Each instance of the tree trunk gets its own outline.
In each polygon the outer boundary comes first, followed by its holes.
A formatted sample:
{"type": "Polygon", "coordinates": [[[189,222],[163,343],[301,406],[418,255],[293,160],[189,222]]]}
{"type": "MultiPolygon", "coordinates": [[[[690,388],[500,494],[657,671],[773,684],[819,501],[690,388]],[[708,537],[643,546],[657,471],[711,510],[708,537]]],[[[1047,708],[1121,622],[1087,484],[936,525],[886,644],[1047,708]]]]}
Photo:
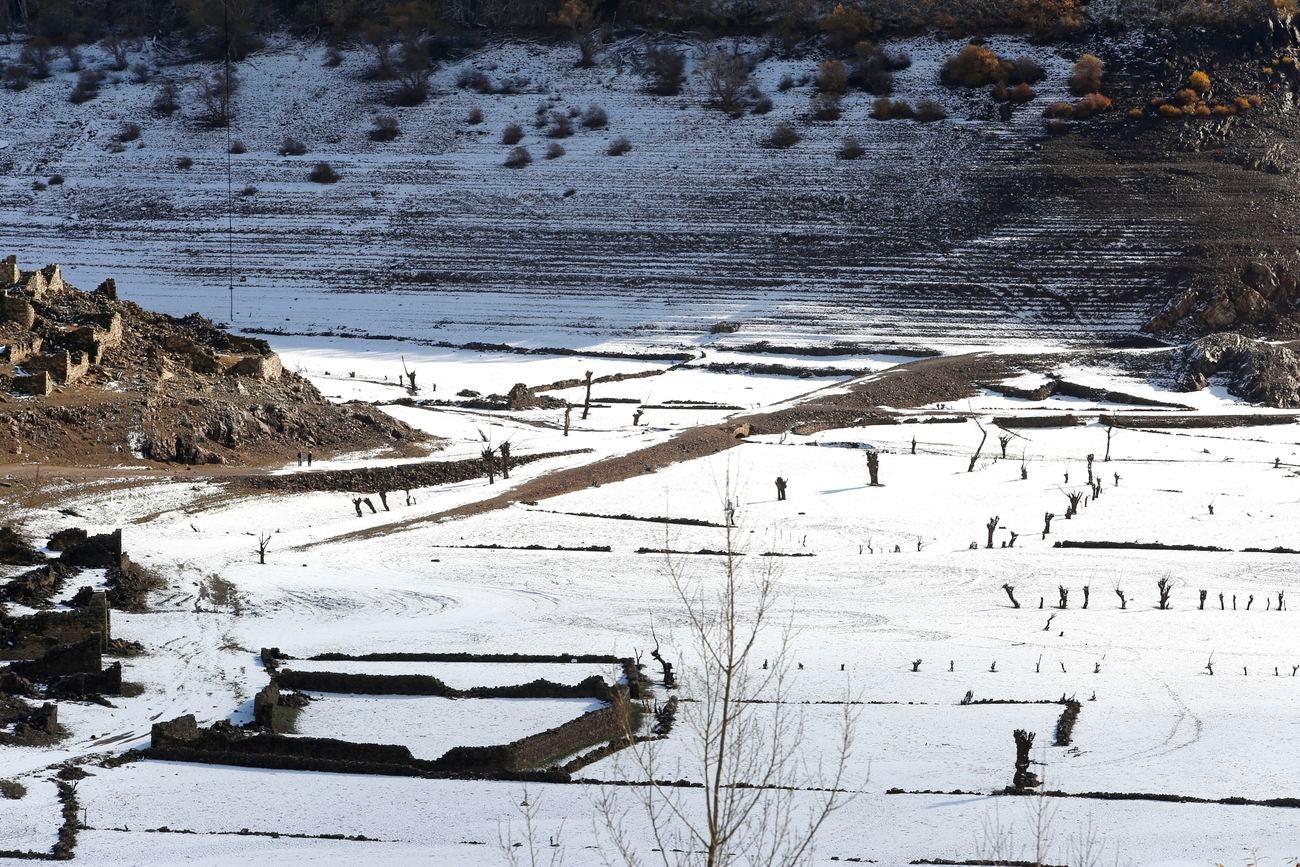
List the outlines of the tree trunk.
{"type": "Polygon", "coordinates": [[[1021,607],[1014,595],[1014,586],[1005,583],[1002,587],[1006,593],[1014,609],[1018,609],[1021,607]]]}
{"type": "Polygon", "coordinates": [[[588,419],[591,401],[591,392],[593,371],[585,371],[585,396],[583,412],[581,418],[584,420],[588,419]]]}

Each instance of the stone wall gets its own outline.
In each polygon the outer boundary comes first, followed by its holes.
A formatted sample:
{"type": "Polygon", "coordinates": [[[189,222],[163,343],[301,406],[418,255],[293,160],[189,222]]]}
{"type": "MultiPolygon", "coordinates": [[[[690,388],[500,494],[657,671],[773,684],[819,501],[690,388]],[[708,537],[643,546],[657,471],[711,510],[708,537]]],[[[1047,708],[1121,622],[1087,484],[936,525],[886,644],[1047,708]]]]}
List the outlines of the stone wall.
{"type": "Polygon", "coordinates": [[[85,640],[71,644],[59,645],[49,650],[40,657],[32,660],[15,662],[9,667],[18,674],[28,679],[44,681],[67,675],[91,673],[98,674],[102,669],[102,656],[103,644],[97,634],[85,640]]]}
{"type": "Polygon", "coordinates": [[[248,376],[268,381],[277,380],[283,371],[283,366],[278,356],[274,354],[268,355],[254,355],[246,356],[227,369],[229,373],[238,376],[248,376]]]}
{"type": "Polygon", "coordinates": [[[78,609],[44,611],[22,617],[0,618],[0,660],[37,659],[57,645],[79,643],[95,635],[99,638],[102,653],[111,637],[111,620],[106,597],[103,592],[91,593],[90,605],[78,609]]]}
{"type": "Polygon", "coordinates": [[[2,288],[17,283],[21,277],[21,273],[18,267],[16,255],[9,255],[0,261],[0,288],[2,288]]]}
{"type": "Polygon", "coordinates": [[[79,351],[56,350],[31,357],[23,365],[30,371],[47,371],[59,382],[65,384],[74,382],[86,374],[90,366],[90,358],[85,352],[79,351]]]}
{"type": "Polygon", "coordinates": [[[47,396],[53,391],[53,380],[47,371],[39,371],[29,375],[18,375],[13,378],[11,384],[12,389],[15,393],[40,396],[47,396]]]}
{"type": "Polygon", "coordinates": [[[44,340],[39,335],[30,334],[11,339],[9,343],[0,350],[0,359],[15,365],[21,364],[29,358],[40,352],[44,340]]]}
{"type": "Polygon", "coordinates": [[[0,321],[12,321],[17,323],[25,329],[30,329],[35,325],[36,314],[32,303],[25,297],[18,295],[2,294],[0,298],[0,321]]]}

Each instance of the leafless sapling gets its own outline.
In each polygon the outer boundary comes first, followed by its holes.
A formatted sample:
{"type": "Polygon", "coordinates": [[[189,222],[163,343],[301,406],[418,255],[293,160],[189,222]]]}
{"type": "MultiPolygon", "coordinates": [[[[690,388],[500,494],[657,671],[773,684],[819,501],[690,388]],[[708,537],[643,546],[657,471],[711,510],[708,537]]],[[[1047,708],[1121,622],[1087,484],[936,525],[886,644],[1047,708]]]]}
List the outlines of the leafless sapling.
{"type": "Polygon", "coordinates": [[[1042,631],[1049,631],[1051,627],[1053,621],[1056,616],[1056,613],[1050,613],[1047,621],[1042,631]]]}
{"type": "Polygon", "coordinates": [[[1254,597],[1252,593],[1248,597],[1248,601],[1246,605],[1246,610],[1249,611],[1253,602],[1254,597]]]}
{"type": "Polygon", "coordinates": [[[919,672],[920,667],[922,663],[922,659],[917,659],[912,661],[912,672],[919,672]]]}
{"type": "Polygon", "coordinates": [[[1090,593],[1090,585],[1084,585],[1082,589],[1083,593],[1083,603],[1082,607],[1084,610],[1088,609],[1090,593]]]}
{"type": "Polygon", "coordinates": [[[482,450],[480,456],[484,469],[488,476],[490,484],[494,484],[497,467],[496,464],[496,453],[493,448],[487,447],[482,450]]]}
{"type": "Polygon", "coordinates": [[[363,513],[361,507],[362,502],[361,498],[353,498],[353,503],[356,513],[358,517],[362,517],[363,513]]]}
{"type": "Polygon", "coordinates": [[[1204,610],[1205,604],[1206,599],[1208,594],[1208,591],[1202,588],[1199,592],[1199,605],[1198,610],[1204,610]]]}
{"type": "Polygon", "coordinates": [[[1006,460],[1007,454],[1007,447],[1013,438],[1011,434],[1007,433],[1002,433],[998,438],[1001,450],[1001,457],[1006,460]]]}
{"type": "Polygon", "coordinates": [[[1058,585],[1058,594],[1059,598],[1058,603],[1058,608],[1062,610],[1066,609],[1068,606],[1068,600],[1069,590],[1063,585],[1058,585]]]}
{"type": "Polygon", "coordinates": [[[650,655],[660,664],[663,675],[663,681],[665,688],[672,689],[676,687],[675,677],[672,664],[664,659],[661,653],[659,641],[653,623],[651,623],[652,637],[655,642],[655,646],[650,655]]]}
{"type": "Polygon", "coordinates": [[[263,532],[259,534],[257,548],[259,559],[259,564],[265,565],[266,552],[272,538],[271,534],[263,532]]]}
{"type": "Polygon", "coordinates": [[[1126,610],[1127,602],[1126,592],[1117,584],[1113,588],[1121,603],[1121,610],[1126,610]]]}
{"type": "Polygon", "coordinates": [[[1209,657],[1205,666],[1205,669],[1211,677],[1214,675],[1213,660],[1213,651],[1209,657]]]}
{"type": "Polygon", "coordinates": [[[581,418],[585,421],[589,415],[591,400],[591,392],[593,375],[593,371],[586,371],[584,379],[585,387],[585,395],[583,411],[581,418]]]}
{"type": "Polygon", "coordinates": [[[1050,532],[1050,527],[1052,519],[1055,517],[1054,513],[1046,512],[1044,516],[1044,527],[1042,533],[1042,537],[1045,538],[1050,532]]]}
{"type": "Polygon", "coordinates": [[[1114,426],[1109,424],[1106,429],[1106,449],[1104,457],[1104,462],[1111,462],[1111,442],[1114,426]]]}
{"type": "Polygon", "coordinates": [[[568,437],[570,432],[571,422],[572,405],[566,403],[564,415],[563,430],[563,436],[568,437]]]}
{"type": "Polygon", "coordinates": [[[1278,591],[1278,611],[1282,611],[1284,608],[1284,591],[1278,591]]]}
{"type": "Polygon", "coordinates": [[[968,472],[973,472],[981,453],[987,439],[987,431],[977,418],[975,422],[981,433],[981,439],[968,465],[968,472]]]}
{"type": "Polygon", "coordinates": [[[1018,609],[1021,607],[1014,595],[1015,587],[1007,583],[1003,583],[1002,588],[1006,593],[1014,609],[1018,609]]]}
{"type": "Polygon", "coordinates": [[[999,524],[1000,518],[999,516],[994,516],[986,523],[987,535],[987,543],[986,547],[989,549],[993,549],[993,536],[999,524]]]}
{"type": "Polygon", "coordinates": [[[1015,543],[1018,538],[1019,534],[1013,531],[1009,531],[1010,535],[1010,539],[1007,548],[1014,548],[1015,543]]]}
{"type": "Polygon", "coordinates": [[[1087,479],[1087,485],[1092,486],[1094,481],[1093,470],[1093,465],[1095,458],[1095,454],[1089,453],[1086,457],[1087,479]]]}
{"type": "Polygon", "coordinates": [[[1077,514],[1079,506],[1084,496],[1081,492],[1074,491],[1066,493],[1069,503],[1065,516],[1067,520],[1071,519],[1074,514],[1077,514]]]}

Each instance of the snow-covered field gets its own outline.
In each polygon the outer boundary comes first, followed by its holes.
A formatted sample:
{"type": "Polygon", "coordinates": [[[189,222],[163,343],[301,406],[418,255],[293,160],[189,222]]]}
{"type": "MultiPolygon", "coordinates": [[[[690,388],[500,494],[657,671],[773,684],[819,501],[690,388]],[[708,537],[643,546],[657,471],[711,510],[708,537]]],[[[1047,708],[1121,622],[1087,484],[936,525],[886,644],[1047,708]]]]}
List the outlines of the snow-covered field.
{"type": "MultiPolygon", "coordinates": [[[[456,687],[618,676],[609,665],[306,661],[318,653],[451,652],[642,655],[653,678],[651,626],[683,674],[682,697],[698,697],[688,622],[670,587],[664,557],[638,549],[719,550],[722,528],[626,520],[623,516],[687,518],[721,524],[725,499],[734,500],[743,574],[774,567],[779,587],[776,622],[794,627],[784,644],[776,628],[761,638],[755,656],[789,666],[781,707],[799,726],[794,755],[813,786],[847,719],[854,741],[842,785],[854,796],[824,827],[812,864],[855,858],[896,866],[927,858],[1025,857],[1036,799],[993,795],[1011,782],[1014,728],[1036,732],[1035,768],[1051,790],[1263,800],[1300,797],[1295,623],[1296,555],[1241,550],[1300,547],[1300,430],[1295,425],[1174,431],[1115,429],[1106,462],[1106,431],[1095,418],[1123,407],[1057,397],[1037,404],[986,393],[962,406],[918,408],[917,418],[972,414],[987,428],[996,414],[1075,413],[1086,425],[1016,431],[1002,460],[996,427],[968,473],[981,433],[973,418],[957,423],[880,425],[750,439],[734,449],[620,481],[445,523],[407,523],[500,493],[506,485],[666,439],[677,429],[791,401],[842,381],[713,373],[689,367],[596,387],[597,394],[661,403],[706,399],[744,408],[703,414],[671,409],[633,430],[630,404],[602,404],[565,439],[554,411],[492,412],[393,406],[386,409],[448,439],[447,455],[474,455],[483,430],[525,452],[591,446],[595,453],[528,464],[492,487],[482,480],[414,491],[416,504],[358,519],[345,494],[233,494],[218,481],[161,479],[132,488],[68,485],[65,499],[91,531],[123,526],[127,551],[168,579],[149,614],[114,614],[114,635],[143,642],[148,653],[124,660],[125,678],[144,690],[109,707],[62,702],[59,715],[70,737],[52,749],[0,748],[0,774],[28,785],[26,799],[0,802],[0,848],[49,849],[60,819],[50,768],[56,762],[147,746],[151,722],[193,712],[203,722],[251,719],[251,696],[267,681],[257,651],[279,646],[300,670],[431,674],[456,687]],[[196,603],[198,581],[216,572],[236,585],[241,612],[196,603]],[[1224,552],[1053,548],[1060,540],[1214,545],[1224,552]],[[1067,491],[1084,491],[1090,452],[1103,494],[1066,521],[1067,491]],[[1063,697],[1083,704],[1069,746],[1053,745],[1063,697]],[[863,451],[846,443],[879,449],[882,487],[869,488],[863,451]],[[1156,609],[1156,580],[1172,579],[1172,610],[1156,609]],[[266,566],[256,563],[254,536],[274,531],[266,566]],[[609,546],[610,552],[518,550],[525,546],[609,546]],[[773,480],[789,479],[789,499],[777,502],[773,480]],[[1022,608],[1012,609],[1001,585],[1013,585],[1022,608]],[[344,538],[355,529],[384,527],[369,538],[344,538]],[[1069,589],[1068,608],[1056,610],[1059,586],[1069,589]],[[998,516],[990,551],[985,525],[998,516]],[[1057,515],[1044,538],[1043,513],[1057,515]]],[[[108,770],[91,762],[76,791],[88,829],[80,832],[77,859],[94,864],[275,862],[506,864],[499,842],[522,839],[519,783],[425,780],[220,767],[142,760],[108,770]]],[[[1290,807],[1053,798],[1048,864],[1094,864],[1075,855],[1090,834],[1108,864],[1192,865],[1293,863],[1300,837],[1290,807]]],[[[453,746],[498,743],[570,720],[593,705],[583,700],[472,700],[323,694],[298,716],[298,734],[402,744],[431,759],[453,746]]],[[[400,355],[443,391],[488,390],[667,365],[441,351],[297,339],[284,343],[285,358],[328,392],[400,372],[400,355]]],[[[545,856],[557,840],[569,865],[599,864],[609,842],[593,818],[602,795],[627,808],[626,831],[645,849],[649,838],[632,789],[593,783],[528,787],[545,856]]],[[[1108,369],[1062,365],[1058,375],[1214,412],[1259,412],[1221,393],[1169,394],[1108,369]]],[[[700,771],[689,702],[676,728],[652,753],[663,778],[697,780],[700,771]]],[[[580,776],[607,783],[645,778],[627,752],[585,767],[580,776]]],[[[721,579],[721,557],[683,553],[675,564],[708,587],[721,579]]],[[[70,522],[52,509],[32,512],[26,525],[38,537],[70,522]]],[[[697,790],[679,789],[686,810],[699,809],[697,790]]],[[[761,723],[777,706],[754,705],[761,723]]]]}

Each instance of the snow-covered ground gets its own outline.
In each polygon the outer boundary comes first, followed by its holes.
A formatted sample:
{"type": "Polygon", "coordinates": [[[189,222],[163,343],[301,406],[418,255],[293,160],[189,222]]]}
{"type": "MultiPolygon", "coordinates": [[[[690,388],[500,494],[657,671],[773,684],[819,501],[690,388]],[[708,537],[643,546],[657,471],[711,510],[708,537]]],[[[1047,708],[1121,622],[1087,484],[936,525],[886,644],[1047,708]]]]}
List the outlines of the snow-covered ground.
{"type": "MultiPolygon", "coordinates": [[[[959,406],[921,408],[917,418],[973,414],[987,429],[996,414],[1070,413],[1086,422],[1073,428],[1017,430],[1003,460],[996,427],[968,472],[981,433],[975,422],[882,425],[750,439],[734,449],[631,478],[461,520],[405,525],[557,469],[664,440],[679,428],[789,401],[841,381],[714,373],[689,367],[597,386],[596,395],[659,402],[711,400],[744,410],[648,410],[652,425],[631,428],[631,404],[601,404],[565,438],[555,411],[495,412],[392,406],[387,410],[447,439],[447,456],[474,455],[484,430],[525,452],[591,446],[595,453],[528,464],[492,487],[481,480],[414,491],[416,503],[358,519],[344,494],[235,494],[216,481],[162,479],[135,487],[67,485],[64,499],[91,531],[123,526],[126,550],[168,580],[149,614],[114,613],[114,635],[143,642],[147,654],[124,660],[124,676],[144,692],[103,705],[61,703],[69,738],[52,749],[0,748],[0,776],[22,779],[28,797],[0,804],[0,847],[48,849],[60,819],[49,767],[57,761],[147,745],[151,722],[193,712],[201,722],[250,719],[252,695],[267,681],[257,650],[279,646],[295,669],[432,674],[457,687],[519,683],[541,677],[571,683],[594,673],[617,679],[610,666],[306,661],[320,652],[640,653],[653,677],[651,626],[683,674],[682,697],[696,696],[688,624],[669,582],[664,557],[638,549],[719,550],[722,528],[626,520],[623,516],[689,518],[721,524],[725,499],[735,502],[743,573],[774,567],[778,577],[777,622],[795,627],[784,652],[777,630],[763,636],[755,654],[791,667],[782,696],[800,728],[794,755],[812,780],[835,750],[846,708],[854,743],[843,785],[855,795],[824,828],[813,864],[858,858],[895,866],[923,858],[992,858],[991,837],[1013,838],[1007,855],[1025,855],[1034,799],[992,796],[1011,782],[1014,728],[1036,732],[1036,768],[1050,789],[1264,800],[1300,796],[1297,731],[1296,555],[1241,551],[1300,546],[1300,432],[1295,425],[1174,431],[1115,429],[1109,448],[1097,414],[1131,408],[1059,397],[1038,404],[987,394],[959,406]],[[240,613],[196,602],[198,581],[215,572],[238,588],[240,613]],[[1061,540],[1213,545],[1224,552],[1053,548],[1061,540]],[[1066,521],[1067,491],[1084,491],[1090,452],[1103,494],[1066,521]],[[1083,703],[1070,746],[1052,744],[1063,697],[1083,703]],[[878,448],[882,487],[869,488],[863,451],[845,443],[878,448]],[[1172,610],[1156,609],[1156,580],[1172,579],[1172,610]],[[266,565],[256,563],[254,537],[275,530],[266,565]],[[388,524],[388,532],[340,541],[350,531],[388,524]],[[609,553],[517,548],[609,546],[609,553]],[[773,480],[789,479],[789,499],[776,501],[773,480]],[[977,794],[887,794],[892,788],[977,794]],[[1012,609],[1001,585],[1012,585],[1023,608],[1012,609]],[[993,550],[985,548],[988,521],[997,515],[993,550]],[[1068,609],[1056,610],[1059,586],[1069,589],[1068,609]],[[1043,513],[1057,515],[1044,538],[1043,513]]],[[[80,832],[77,858],[91,864],[228,863],[233,858],[296,863],[505,864],[497,839],[520,839],[519,784],[389,778],[215,767],[144,760],[108,770],[91,764],[77,792],[89,829],[80,832]],[[319,839],[331,834],[364,835],[369,841],[319,839]]],[[[1289,808],[1059,798],[1054,807],[1049,864],[1084,864],[1071,854],[1089,832],[1121,863],[1152,865],[1246,864],[1252,848],[1266,865],[1293,864],[1297,837],[1289,808]]],[[[430,759],[452,746],[496,743],[556,725],[592,707],[589,701],[463,700],[324,694],[298,716],[299,734],[405,744],[430,759]]],[[[399,373],[403,354],[430,387],[502,392],[518,380],[530,385],[668,365],[474,353],[295,339],[278,348],[323,389],[399,373]]],[[[632,789],[594,784],[529,786],[543,848],[559,840],[567,864],[598,864],[609,843],[591,821],[603,792],[628,809],[628,833],[648,845],[632,789]]],[[[1217,412],[1258,412],[1222,394],[1173,395],[1108,368],[1065,366],[1054,372],[1070,379],[1217,412]]],[[[676,729],[654,751],[664,778],[699,778],[689,702],[676,729]]],[[[599,761],[581,774],[599,782],[641,779],[626,752],[599,761]]],[[[716,587],[720,557],[682,554],[676,562],[688,577],[716,587]]],[[[37,537],[71,520],[52,509],[31,512],[27,525],[37,537]]],[[[683,804],[698,810],[695,790],[681,789],[683,804]]]]}
{"type": "MultiPolygon", "coordinates": [[[[348,49],[339,68],[324,68],[325,46],[277,37],[241,65],[231,139],[246,152],[228,155],[227,132],[206,128],[195,89],[212,68],[142,47],[129,56],[159,69],[150,84],[110,72],[97,99],[78,105],[67,100],[77,77],[60,58],[50,79],[0,94],[0,190],[14,219],[0,220],[0,251],[17,252],[28,268],[56,260],[82,289],[114,275],[124,297],[170,313],[202,312],[235,325],[287,331],[586,349],[828,343],[845,339],[887,346],[942,346],[1104,338],[1133,332],[1167,291],[1171,265],[1187,234],[1181,216],[1161,208],[1095,213],[1036,164],[1044,106],[1068,96],[1069,51],[1000,36],[989,41],[1004,57],[1033,56],[1048,72],[1033,101],[1004,123],[987,93],[940,86],[938,70],[961,43],[925,37],[892,42],[887,48],[910,53],[914,64],[896,74],[896,99],[939,101],[951,116],[935,124],[871,120],[873,96],[854,90],[837,121],[817,122],[808,114],[819,55],[785,60],[752,41],[742,47],[759,58],[754,81],[773,100],[772,112],[733,119],[713,108],[694,65],[700,46],[682,43],[692,66],[680,96],[652,96],[637,68],[645,42],[638,36],[603,46],[598,67],[574,70],[572,46],[503,41],[441,66],[431,78],[432,98],[420,107],[392,109],[382,103],[390,84],[363,80],[371,53],[348,49]],[[610,116],[608,129],[575,129],[559,159],[542,158],[550,139],[534,124],[539,103],[561,112],[600,104],[610,116]],[[468,69],[528,81],[514,93],[481,94],[455,86],[468,69]],[[519,123],[535,161],[524,170],[505,169],[502,131],[519,123]],[[151,107],[163,77],[179,83],[182,110],[160,118],[151,107]],[[796,125],[802,140],[788,151],[762,145],[778,122],[796,125]],[[367,137],[377,114],[396,115],[403,134],[391,143],[367,137]],[[328,160],[342,178],[334,185],[309,184],[305,176],[317,160],[328,160]],[[847,135],[862,142],[864,159],[837,160],[836,152],[847,135]],[[285,135],[300,139],[308,153],[287,157],[277,153],[285,135]],[[227,161],[234,193],[233,240],[227,235],[227,161]],[[610,158],[607,146],[619,135],[632,140],[632,152],[610,158]],[[113,140],[128,122],[142,126],[140,138],[117,145],[113,140]],[[709,334],[720,321],[741,325],[736,334],[709,334]],[[234,253],[234,298],[227,293],[227,264],[234,253]],[[466,122],[474,107],[485,114],[480,125],[466,122]],[[32,189],[57,174],[63,183],[32,189]]],[[[107,53],[93,46],[84,51],[87,67],[105,66],[107,53]]],[[[18,55],[16,45],[0,46],[0,59],[18,55]]]]}

